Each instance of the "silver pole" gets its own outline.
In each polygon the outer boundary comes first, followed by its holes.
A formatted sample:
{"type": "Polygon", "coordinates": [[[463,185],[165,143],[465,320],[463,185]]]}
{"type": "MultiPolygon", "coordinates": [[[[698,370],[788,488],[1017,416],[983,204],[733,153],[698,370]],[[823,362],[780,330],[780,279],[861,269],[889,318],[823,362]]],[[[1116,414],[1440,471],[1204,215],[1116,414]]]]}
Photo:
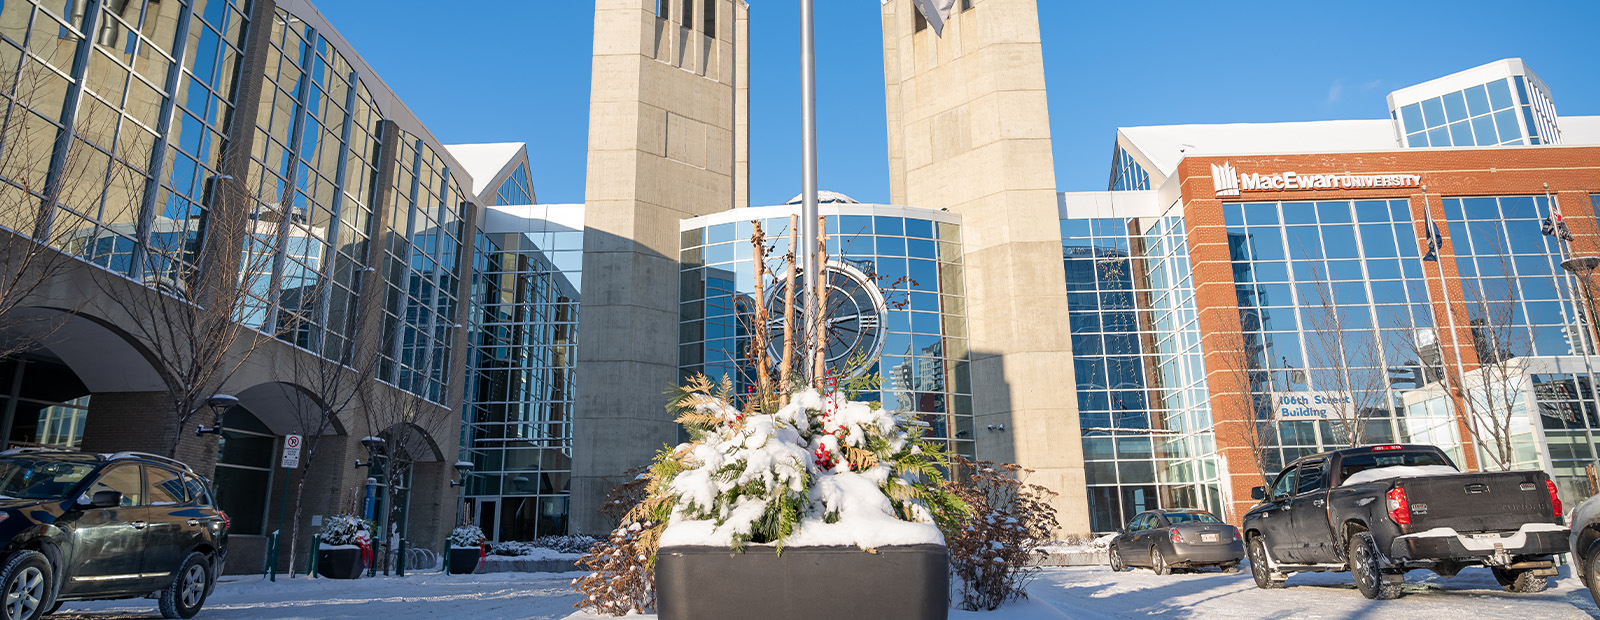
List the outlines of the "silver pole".
{"type": "MultiPolygon", "coordinates": [[[[803,325],[810,325],[815,319],[819,304],[815,297],[815,279],[820,272],[817,263],[818,225],[818,192],[817,169],[815,58],[813,0],[801,0],[801,65],[803,190],[802,197],[800,249],[798,254],[803,275],[807,284],[801,293],[803,325]]],[[[810,353],[818,346],[816,334],[807,334],[803,328],[799,333],[803,344],[801,359],[805,360],[802,372],[809,382],[814,379],[810,353]]]]}

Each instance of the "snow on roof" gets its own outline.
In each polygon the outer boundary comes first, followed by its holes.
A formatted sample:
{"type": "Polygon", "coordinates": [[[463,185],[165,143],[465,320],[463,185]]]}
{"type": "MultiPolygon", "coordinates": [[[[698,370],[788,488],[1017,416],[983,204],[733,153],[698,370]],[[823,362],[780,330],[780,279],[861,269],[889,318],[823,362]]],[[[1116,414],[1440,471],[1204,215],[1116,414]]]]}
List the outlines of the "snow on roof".
{"type": "Polygon", "coordinates": [[[465,168],[468,175],[474,180],[473,187],[467,189],[475,196],[487,188],[479,185],[491,182],[516,159],[519,154],[525,150],[527,144],[519,142],[449,145],[444,146],[465,168]]]}
{"type": "Polygon", "coordinates": [[[1233,154],[1264,154],[1398,149],[1392,121],[1386,119],[1265,123],[1199,124],[1134,127],[1119,128],[1119,132],[1125,144],[1144,155],[1155,166],[1162,177],[1171,176],[1182,159],[1187,156],[1233,154]]]}
{"type": "MultiPolygon", "coordinates": [[[[823,190],[818,190],[818,204],[859,204],[858,201],[844,194],[838,192],[823,190]]],[[[793,205],[801,204],[803,199],[803,194],[795,196],[784,204],[793,205]]]]}

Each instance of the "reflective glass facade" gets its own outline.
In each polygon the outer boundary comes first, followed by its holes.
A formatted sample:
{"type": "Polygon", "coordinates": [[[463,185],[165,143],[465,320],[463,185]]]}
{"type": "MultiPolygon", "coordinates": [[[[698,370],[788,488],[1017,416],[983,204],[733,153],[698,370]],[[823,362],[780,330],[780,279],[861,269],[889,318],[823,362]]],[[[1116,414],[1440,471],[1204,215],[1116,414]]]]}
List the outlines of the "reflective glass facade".
{"type": "MultiPolygon", "coordinates": [[[[868,371],[882,376],[882,392],[861,394],[862,400],[880,400],[887,407],[914,414],[930,426],[929,437],[948,439],[954,452],[973,457],[973,432],[996,432],[972,428],[972,389],[969,368],[960,225],[947,214],[919,216],[911,209],[831,205],[823,209],[830,259],[844,262],[873,278],[888,303],[882,354],[870,361],[868,371]]],[[[768,207],[685,221],[682,239],[680,350],[679,369],[684,376],[702,372],[713,379],[732,378],[741,394],[755,378],[748,352],[754,308],[751,219],[761,218],[770,245],[768,273],[783,274],[782,256],[787,250],[790,207],[768,207]]]]}
{"type": "Polygon", "coordinates": [[[463,457],[476,465],[468,490],[479,524],[493,540],[524,540],[567,533],[572,428],[583,230],[580,207],[549,207],[572,212],[560,221],[545,218],[546,207],[537,207],[514,220],[516,230],[498,227],[477,236],[471,287],[467,389],[462,435],[463,457]]]}
{"type": "Polygon", "coordinates": [[[1405,136],[1402,143],[1408,147],[1474,146],[1559,144],[1560,140],[1554,105],[1546,94],[1531,81],[1518,74],[1400,107],[1398,115],[1405,136]]]}
{"type": "Polygon", "coordinates": [[[339,356],[352,327],[360,292],[359,275],[365,264],[371,231],[381,120],[372,96],[345,58],[317,31],[281,9],[274,15],[247,185],[260,204],[256,211],[258,237],[252,241],[253,251],[270,254],[274,236],[285,240],[282,259],[251,262],[268,268],[245,320],[309,350],[339,356]]]}
{"type": "Polygon", "coordinates": [[[534,203],[534,193],[526,162],[518,164],[510,176],[491,192],[485,192],[494,196],[492,204],[497,205],[525,205],[534,203]]]}
{"type": "MultiPolygon", "coordinates": [[[[1409,203],[1404,200],[1224,204],[1240,312],[1248,349],[1252,352],[1252,387],[1258,403],[1257,420],[1272,420],[1272,394],[1322,391],[1353,395],[1364,435],[1360,442],[1413,441],[1422,436],[1436,438],[1453,421],[1447,413],[1403,410],[1399,393],[1416,385],[1391,385],[1387,368],[1418,364],[1419,347],[1411,340],[1434,324],[1422,269],[1438,269],[1435,263],[1422,261],[1409,203]]],[[[1325,421],[1276,421],[1269,470],[1303,455],[1348,444],[1344,427],[1325,421]]]]}
{"type": "Polygon", "coordinates": [[[1119,145],[1114,152],[1112,177],[1109,189],[1113,191],[1132,190],[1146,190],[1150,189],[1149,175],[1139,163],[1125,150],[1119,145]]]}
{"type": "Polygon", "coordinates": [[[1080,425],[1082,432],[1091,526],[1096,532],[1114,531],[1144,509],[1197,507],[1222,511],[1219,470],[1209,408],[1183,220],[1175,217],[1146,220],[1110,218],[1061,220],[1061,229],[1080,425]]]}
{"type": "Polygon", "coordinates": [[[1518,356],[1558,356],[1583,354],[1584,331],[1580,326],[1581,309],[1574,303],[1573,284],[1560,264],[1565,259],[1560,240],[1540,233],[1541,220],[1549,214],[1550,204],[1545,196],[1505,196],[1477,198],[1446,198],[1444,202],[1452,246],[1466,298],[1470,321],[1507,322],[1491,315],[1504,313],[1514,329],[1499,346],[1518,356]]]}
{"type": "Polygon", "coordinates": [[[450,368],[450,335],[455,330],[456,292],[460,276],[458,261],[463,231],[462,210],[466,203],[462,190],[443,160],[425,140],[401,130],[396,151],[396,171],[391,191],[382,269],[387,272],[379,372],[379,378],[440,403],[449,380],[444,369],[450,368]]]}

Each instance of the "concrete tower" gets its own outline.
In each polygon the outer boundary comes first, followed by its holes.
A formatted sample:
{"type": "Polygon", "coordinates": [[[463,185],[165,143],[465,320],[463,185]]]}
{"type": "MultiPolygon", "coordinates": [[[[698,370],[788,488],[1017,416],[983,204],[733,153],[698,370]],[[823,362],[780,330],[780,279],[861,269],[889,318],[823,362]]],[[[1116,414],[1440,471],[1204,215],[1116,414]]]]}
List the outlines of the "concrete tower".
{"type": "Polygon", "coordinates": [[[595,15],[583,262],[584,283],[579,314],[578,374],[573,439],[572,521],[575,532],[602,534],[612,526],[596,513],[606,492],[630,468],[648,463],[656,451],[677,441],[677,427],[666,412],[664,392],[677,381],[679,219],[747,205],[747,5],[741,0],[598,0],[595,15]]]}
{"type": "Polygon", "coordinates": [[[1028,479],[1060,493],[1056,503],[1063,532],[1086,533],[1090,529],[1072,362],[1052,152],[1036,0],[963,0],[939,37],[923,21],[910,0],[890,0],[881,5],[892,203],[928,208],[946,208],[963,218],[977,456],[981,459],[1014,462],[1037,472],[1028,479]]]}

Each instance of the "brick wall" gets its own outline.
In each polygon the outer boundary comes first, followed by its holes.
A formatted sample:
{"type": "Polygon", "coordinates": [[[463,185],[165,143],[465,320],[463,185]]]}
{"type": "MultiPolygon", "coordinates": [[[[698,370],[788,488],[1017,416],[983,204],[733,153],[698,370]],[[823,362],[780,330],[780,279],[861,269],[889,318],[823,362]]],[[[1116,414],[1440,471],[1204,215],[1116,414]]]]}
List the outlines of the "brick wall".
{"type": "MultiPolygon", "coordinates": [[[[1222,206],[1212,183],[1211,164],[1231,163],[1241,173],[1274,174],[1290,170],[1300,174],[1420,174],[1423,188],[1341,189],[1247,192],[1229,202],[1404,199],[1411,204],[1419,246],[1424,238],[1424,213],[1430,210],[1446,242],[1439,264],[1426,263],[1426,278],[1436,317],[1444,317],[1447,306],[1457,319],[1453,338],[1446,321],[1439,321],[1442,341],[1450,358],[1456,357],[1451,345],[1458,342],[1463,365],[1470,370],[1476,364],[1463,293],[1457,274],[1442,205],[1444,197],[1542,195],[1548,190],[1558,201],[1575,239],[1570,245],[1575,254],[1600,254],[1600,231],[1590,194],[1600,194],[1600,147],[1497,148],[1213,157],[1190,157],[1181,162],[1177,172],[1188,234],[1207,379],[1218,447],[1229,475],[1223,491],[1231,496],[1229,519],[1237,523],[1254,503],[1249,489],[1263,482],[1248,436],[1250,412],[1243,379],[1229,353],[1241,348],[1239,319],[1222,206]],[[1444,283],[1440,282],[1439,267],[1444,268],[1444,283]]],[[[1465,420],[1458,420],[1458,435],[1470,442],[1465,420]]],[[[1475,455],[1468,448],[1465,467],[1477,468],[1475,455]]]]}

